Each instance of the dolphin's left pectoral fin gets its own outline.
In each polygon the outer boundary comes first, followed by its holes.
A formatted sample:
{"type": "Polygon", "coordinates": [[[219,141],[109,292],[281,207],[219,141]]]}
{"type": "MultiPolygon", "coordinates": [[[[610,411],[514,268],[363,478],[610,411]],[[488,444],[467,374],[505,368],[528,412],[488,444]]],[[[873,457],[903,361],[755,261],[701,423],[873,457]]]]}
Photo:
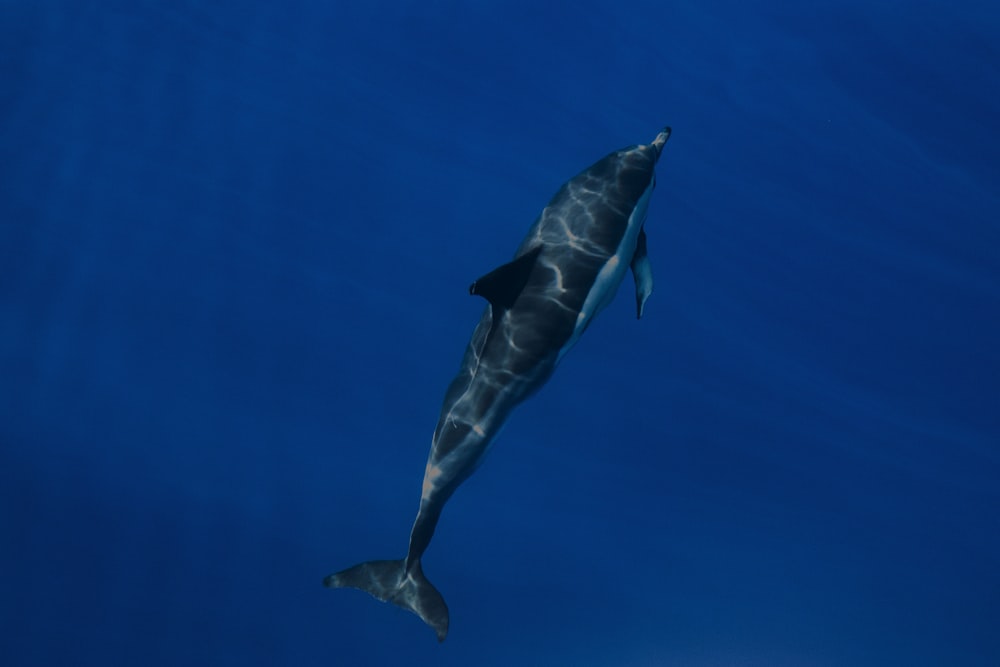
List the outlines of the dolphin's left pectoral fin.
{"type": "Polygon", "coordinates": [[[488,300],[494,308],[509,309],[515,302],[527,283],[542,247],[539,245],[508,263],[501,266],[473,282],[469,288],[469,294],[482,296],[488,300]]]}
{"type": "Polygon", "coordinates": [[[637,320],[642,317],[645,303],[653,290],[653,280],[650,262],[647,253],[646,235],[643,228],[639,233],[636,249],[632,259],[631,266],[636,287],[637,320]]]}

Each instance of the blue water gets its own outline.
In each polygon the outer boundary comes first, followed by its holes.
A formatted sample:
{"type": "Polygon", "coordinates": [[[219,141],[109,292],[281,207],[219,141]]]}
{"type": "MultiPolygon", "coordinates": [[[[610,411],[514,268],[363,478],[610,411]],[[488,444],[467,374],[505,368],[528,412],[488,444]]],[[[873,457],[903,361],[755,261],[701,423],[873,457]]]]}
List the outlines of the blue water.
{"type": "Polygon", "coordinates": [[[72,1],[0,2],[0,660],[3,665],[253,665],[992,666],[1000,662],[1000,10],[993,2],[526,2],[72,1]],[[544,390],[515,413],[489,459],[449,503],[423,566],[451,607],[451,633],[442,646],[416,617],[357,592],[323,589],[322,576],[365,559],[403,557],[440,402],[483,306],[465,291],[471,280],[508,260],[538,212],[562,182],[614,148],[651,140],[665,124],[672,125],[646,227],[657,288],[637,323],[630,283],[593,325],[544,390]]]}

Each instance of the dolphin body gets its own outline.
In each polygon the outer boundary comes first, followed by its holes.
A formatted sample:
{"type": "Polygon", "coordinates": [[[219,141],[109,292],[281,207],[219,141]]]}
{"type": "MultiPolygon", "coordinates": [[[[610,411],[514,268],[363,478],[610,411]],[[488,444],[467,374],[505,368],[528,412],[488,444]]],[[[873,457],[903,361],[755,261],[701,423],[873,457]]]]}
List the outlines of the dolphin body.
{"type": "Polygon", "coordinates": [[[563,185],[539,216],[511,260],[471,284],[470,293],[482,296],[490,302],[473,333],[458,374],[448,387],[425,469],[420,505],[410,536],[408,553],[404,559],[365,562],[325,577],[325,586],[356,588],[417,614],[444,641],[450,619],[444,599],[423,574],[421,562],[447,499],[477,468],[513,409],[545,384],[564,355],[574,345],[596,314],[611,302],[630,265],[635,279],[637,318],[653,288],[643,226],[655,180],[654,168],[671,131],[668,126],[648,145],[633,146],[609,154],[563,185]]]}

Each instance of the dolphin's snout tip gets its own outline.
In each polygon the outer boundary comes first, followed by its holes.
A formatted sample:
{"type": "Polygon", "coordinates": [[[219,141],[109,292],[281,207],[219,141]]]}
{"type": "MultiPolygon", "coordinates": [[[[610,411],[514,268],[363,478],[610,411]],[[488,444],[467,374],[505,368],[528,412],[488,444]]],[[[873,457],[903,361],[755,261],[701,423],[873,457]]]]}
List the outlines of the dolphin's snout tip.
{"type": "Polygon", "coordinates": [[[652,145],[655,149],[658,157],[671,134],[672,130],[670,126],[665,126],[656,137],[652,143],[652,145]]]}

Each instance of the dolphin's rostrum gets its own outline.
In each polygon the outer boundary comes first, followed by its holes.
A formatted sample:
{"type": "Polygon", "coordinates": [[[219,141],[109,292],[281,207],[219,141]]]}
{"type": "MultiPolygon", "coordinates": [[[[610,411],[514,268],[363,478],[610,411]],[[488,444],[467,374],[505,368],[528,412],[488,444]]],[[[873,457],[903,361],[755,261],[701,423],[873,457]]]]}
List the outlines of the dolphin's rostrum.
{"type": "Polygon", "coordinates": [[[450,619],[444,599],[422,573],[421,559],[431,539],[443,507],[455,490],[478,466],[514,407],[540,388],[599,311],[609,304],[630,265],[635,279],[638,318],[653,287],[643,225],[655,180],[654,168],[671,131],[664,127],[651,144],[634,146],[611,153],[563,185],[539,216],[511,261],[472,283],[469,293],[485,297],[489,303],[469,343],[459,373],[448,388],[433,439],[423,481],[420,507],[411,532],[408,553],[404,559],[365,562],[325,578],[326,587],[355,587],[418,614],[444,641],[450,619]]]}

